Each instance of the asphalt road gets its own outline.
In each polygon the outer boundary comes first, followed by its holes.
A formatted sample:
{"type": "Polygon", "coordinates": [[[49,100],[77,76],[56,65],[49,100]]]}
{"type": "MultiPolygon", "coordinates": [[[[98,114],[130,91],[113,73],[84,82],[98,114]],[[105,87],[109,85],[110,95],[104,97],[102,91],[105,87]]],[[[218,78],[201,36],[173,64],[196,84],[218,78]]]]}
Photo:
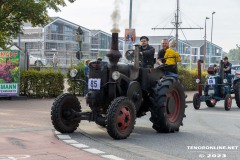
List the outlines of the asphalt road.
{"type": "Polygon", "coordinates": [[[201,110],[195,110],[192,104],[188,104],[186,111],[187,116],[184,120],[184,126],[180,128],[180,133],[175,133],[165,134],[157,133],[151,128],[152,124],[149,120],[150,115],[149,113],[145,116],[137,120],[134,131],[127,140],[114,140],[110,137],[108,135],[105,129],[93,123],[82,121],[79,128],[76,133],[69,135],[75,140],[84,144],[98,148],[105,152],[107,152],[127,160],[141,160],[178,159],[222,159],[235,160],[240,159],[240,110],[236,105],[234,99],[231,111],[225,111],[223,105],[223,101],[218,102],[215,108],[208,108],[203,102],[200,109],[201,110]]]}
{"type": "MultiPolygon", "coordinates": [[[[106,154],[110,154],[115,156],[114,160],[137,160],[184,159],[218,159],[235,160],[240,159],[240,109],[236,106],[234,99],[231,111],[225,111],[223,105],[223,101],[217,103],[216,108],[207,108],[203,102],[200,110],[195,111],[191,103],[186,110],[187,117],[184,120],[184,126],[181,127],[179,133],[164,134],[157,133],[151,128],[152,124],[149,120],[149,113],[136,121],[135,129],[128,139],[122,140],[113,140],[107,133],[105,129],[92,122],[82,121],[79,127],[75,133],[69,135],[73,140],[85,145],[102,151],[106,154]],[[224,147],[232,147],[230,148],[220,149],[224,147]]],[[[32,157],[25,159],[42,159],[38,156],[42,156],[45,159],[76,159],[76,157],[83,159],[101,159],[101,155],[90,154],[81,149],[77,149],[64,143],[59,142],[52,132],[52,127],[50,119],[50,110],[53,99],[48,99],[36,100],[33,99],[29,100],[7,101],[0,101],[0,160],[3,155],[27,156],[28,155],[32,157]]],[[[81,101],[83,109],[87,109],[83,100],[81,101]]]]}

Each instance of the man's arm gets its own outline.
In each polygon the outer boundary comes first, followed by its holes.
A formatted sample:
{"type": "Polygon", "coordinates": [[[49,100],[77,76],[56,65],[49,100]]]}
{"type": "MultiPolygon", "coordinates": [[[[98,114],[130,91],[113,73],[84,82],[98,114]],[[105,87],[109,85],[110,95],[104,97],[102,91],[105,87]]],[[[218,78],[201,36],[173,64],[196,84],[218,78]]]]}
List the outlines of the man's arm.
{"type": "Polygon", "coordinates": [[[228,71],[232,68],[232,64],[230,62],[228,67],[224,69],[224,71],[228,71]]]}
{"type": "Polygon", "coordinates": [[[157,64],[161,65],[164,64],[162,60],[164,57],[164,55],[161,55],[161,51],[160,49],[158,53],[157,64]]]}

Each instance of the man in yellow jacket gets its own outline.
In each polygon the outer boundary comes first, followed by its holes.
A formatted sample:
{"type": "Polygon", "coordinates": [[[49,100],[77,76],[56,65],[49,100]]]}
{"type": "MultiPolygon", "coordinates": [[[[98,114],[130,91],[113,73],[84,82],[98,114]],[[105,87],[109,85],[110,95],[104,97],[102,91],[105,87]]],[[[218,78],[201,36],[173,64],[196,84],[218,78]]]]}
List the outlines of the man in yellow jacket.
{"type": "MultiPolygon", "coordinates": [[[[178,52],[177,53],[174,49],[176,46],[176,42],[177,41],[173,40],[171,42],[170,40],[169,47],[168,49],[167,49],[165,54],[164,57],[166,60],[165,64],[168,65],[175,65],[178,63],[176,62],[181,62],[181,58],[178,52]]],[[[176,68],[177,70],[176,66],[173,66],[172,69],[169,70],[169,72],[166,72],[166,75],[170,75],[177,76],[177,72],[176,68]]]]}
{"type": "Polygon", "coordinates": [[[164,57],[166,60],[165,64],[170,65],[175,65],[178,63],[176,62],[181,62],[181,58],[178,52],[177,52],[173,49],[176,47],[176,43],[173,39],[171,42],[170,40],[169,47],[171,47],[167,49],[165,54],[164,57]]]}

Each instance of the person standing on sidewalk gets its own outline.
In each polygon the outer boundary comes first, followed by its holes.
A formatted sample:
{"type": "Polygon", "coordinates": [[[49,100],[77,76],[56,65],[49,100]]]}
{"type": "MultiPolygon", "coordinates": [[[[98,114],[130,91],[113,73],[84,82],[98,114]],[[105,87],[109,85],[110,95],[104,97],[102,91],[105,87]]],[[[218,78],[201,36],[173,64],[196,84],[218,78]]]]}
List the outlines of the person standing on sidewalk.
{"type": "Polygon", "coordinates": [[[85,63],[84,72],[85,82],[86,82],[84,90],[84,94],[85,96],[88,91],[88,86],[89,72],[89,64],[90,60],[86,60],[85,63]]]}
{"type": "Polygon", "coordinates": [[[57,55],[54,53],[53,58],[53,67],[56,68],[57,67],[58,59],[57,55]]]}

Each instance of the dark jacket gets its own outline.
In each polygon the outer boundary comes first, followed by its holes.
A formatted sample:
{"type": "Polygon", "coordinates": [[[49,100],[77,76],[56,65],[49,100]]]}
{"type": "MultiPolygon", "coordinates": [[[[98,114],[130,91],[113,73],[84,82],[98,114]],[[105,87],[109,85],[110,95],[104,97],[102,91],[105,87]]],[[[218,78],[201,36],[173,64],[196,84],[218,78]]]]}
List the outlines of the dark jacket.
{"type": "Polygon", "coordinates": [[[161,59],[162,63],[165,63],[166,61],[164,58],[166,51],[167,50],[162,49],[160,51],[159,49],[158,55],[158,59],[161,59]]]}
{"type": "Polygon", "coordinates": [[[151,67],[153,67],[155,62],[154,57],[155,52],[155,48],[151,47],[153,46],[148,45],[146,49],[143,49],[142,45],[140,48],[140,52],[142,52],[142,56],[141,58],[142,60],[141,59],[142,63],[142,67],[146,68],[151,67]]]}
{"type": "Polygon", "coordinates": [[[226,65],[225,62],[223,65],[224,69],[229,68],[227,67],[231,68],[227,71],[224,72],[227,74],[231,74],[231,72],[232,64],[229,62],[228,61],[226,65]]]}

